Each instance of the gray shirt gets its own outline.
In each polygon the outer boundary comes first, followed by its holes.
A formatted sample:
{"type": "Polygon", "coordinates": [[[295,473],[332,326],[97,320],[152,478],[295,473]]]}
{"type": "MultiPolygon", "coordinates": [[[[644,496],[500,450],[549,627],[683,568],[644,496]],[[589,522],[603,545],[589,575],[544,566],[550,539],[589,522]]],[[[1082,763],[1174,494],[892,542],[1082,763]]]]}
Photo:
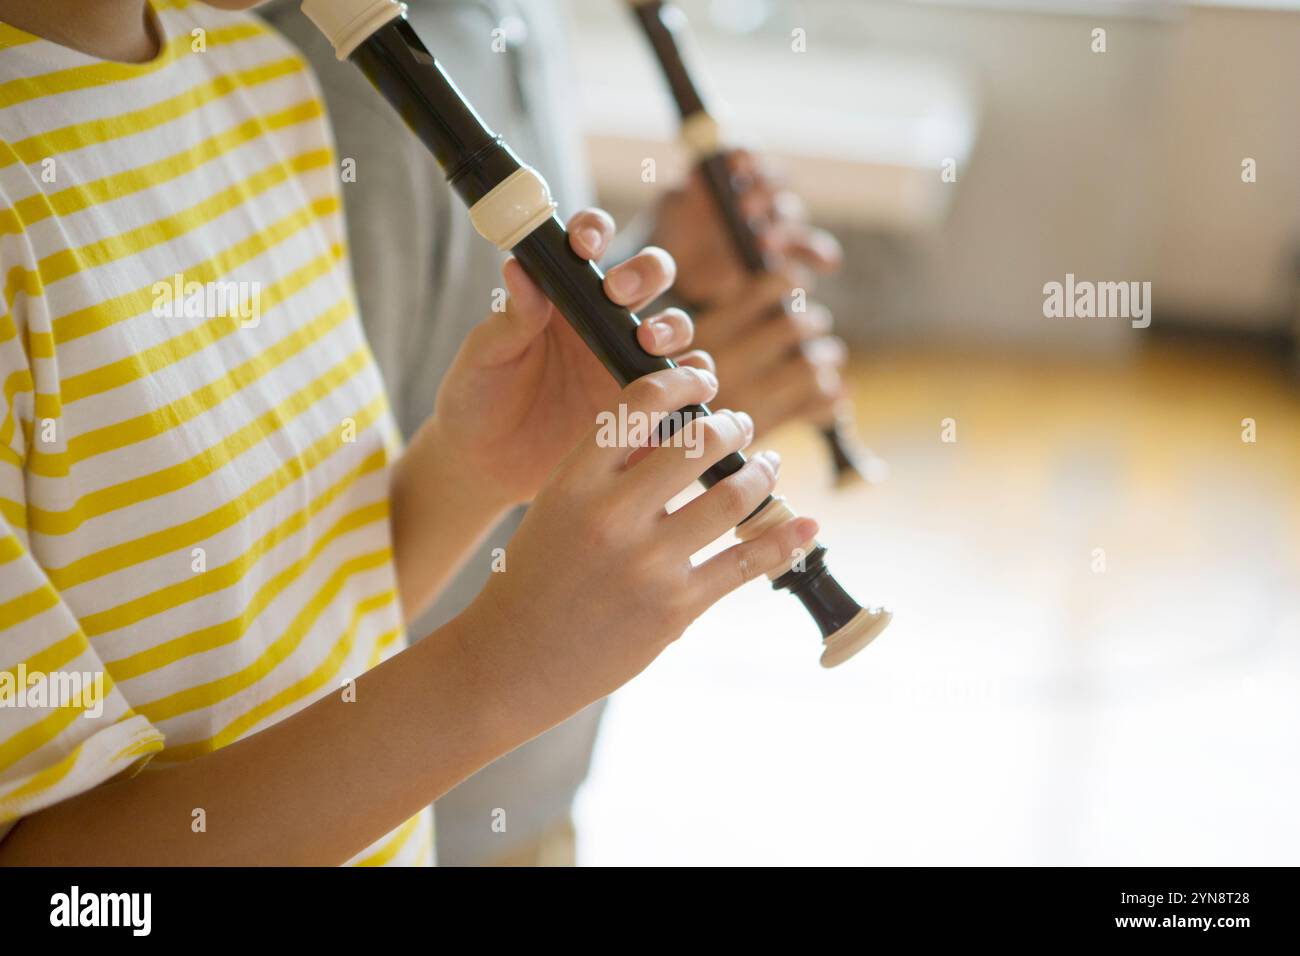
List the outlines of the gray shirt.
{"type": "MultiPolygon", "coordinates": [[[[494,290],[503,286],[500,271],[504,256],[478,235],[429,154],[351,64],[338,62],[330,46],[292,1],[276,0],[257,11],[301,49],[316,70],[333,126],[341,162],[353,161],[356,179],[343,186],[349,246],[361,316],[403,432],[409,436],[431,412],[437,388],[467,331],[489,313],[494,290]]],[[[591,191],[571,103],[573,87],[560,12],[554,0],[411,0],[407,17],[487,123],[548,179],[564,217],[589,203],[591,191]]],[[[598,703],[541,737],[503,757],[439,800],[436,807],[437,853],[442,865],[478,865],[531,843],[547,829],[566,820],[577,788],[586,775],[603,703],[598,703]],[[505,829],[492,825],[504,810],[505,829]]],[[[497,530],[429,612],[409,630],[420,638],[459,613],[482,588],[490,571],[490,550],[504,545],[520,519],[516,512],[497,530]]]]}

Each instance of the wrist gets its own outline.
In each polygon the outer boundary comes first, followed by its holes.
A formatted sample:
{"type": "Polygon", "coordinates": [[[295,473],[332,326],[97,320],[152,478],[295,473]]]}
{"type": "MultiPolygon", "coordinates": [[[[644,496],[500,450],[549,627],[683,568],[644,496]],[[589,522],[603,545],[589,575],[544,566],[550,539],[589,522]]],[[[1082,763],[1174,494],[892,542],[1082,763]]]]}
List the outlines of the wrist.
{"type": "MultiPolygon", "coordinates": [[[[524,455],[519,443],[528,444],[529,436],[525,434],[506,437],[484,435],[492,428],[486,423],[475,422],[468,424],[443,417],[436,412],[424,423],[416,437],[422,448],[435,449],[442,466],[455,470],[445,479],[463,487],[466,505],[476,511],[504,512],[531,503],[546,476],[535,463],[531,454],[524,455]]],[[[542,449],[534,453],[545,455],[548,450],[542,449]]]]}
{"type": "Polygon", "coordinates": [[[473,732],[498,752],[505,753],[562,722],[590,702],[571,692],[565,681],[554,680],[542,649],[547,643],[536,627],[530,624],[510,596],[497,593],[486,598],[482,593],[449,625],[457,643],[454,653],[458,669],[474,701],[473,732]]]}
{"type": "Polygon", "coordinates": [[[483,538],[508,512],[512,504],[485,482],[477,481],[474,467],[461,459],[452,443],[445,443],[435,423],[430,419],[413,437],[404,454],[395,462],[390,479],[390,523],[394,564],[406,620],[410,621],[427,606],[483,538]]]}
{"type": "MultiPolygon", "coordinates": [[[[519,504],[483,472],[474,449],[466,448],[456,438],[456,429],[447,428],[436,414],[427,419],[413,437],[394,474],[394,487],[415,501],[437,496],[436,507],[438,511],[449,511],[476,525],[487,521],[489,527],[496,524],[512,508],[519,504]]],[[[422,505],[420,513],[430,510],[422,505]]]]}

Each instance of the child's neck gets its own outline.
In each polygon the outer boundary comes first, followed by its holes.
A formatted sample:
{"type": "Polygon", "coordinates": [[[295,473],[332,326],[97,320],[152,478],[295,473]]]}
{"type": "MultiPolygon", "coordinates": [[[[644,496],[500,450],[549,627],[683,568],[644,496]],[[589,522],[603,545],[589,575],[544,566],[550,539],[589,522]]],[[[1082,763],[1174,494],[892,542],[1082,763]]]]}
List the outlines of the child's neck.
{"type": "Polygon", "coordinates": [[[147,62],[158,54],[159,41],[146,0],[0,0],[0,20],[40,37],[98,58],[133,63],[147,62]]]}

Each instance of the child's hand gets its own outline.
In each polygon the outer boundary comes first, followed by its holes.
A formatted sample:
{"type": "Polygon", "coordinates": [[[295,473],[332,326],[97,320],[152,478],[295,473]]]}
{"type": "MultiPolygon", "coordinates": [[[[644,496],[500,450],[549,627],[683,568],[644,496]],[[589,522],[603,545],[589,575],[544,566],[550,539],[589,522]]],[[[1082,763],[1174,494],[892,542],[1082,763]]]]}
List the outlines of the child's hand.
{"type": "MultiPolygon", "coordinates": [[[[818,526],[809,518],[792,519],[751,541],[734,545],[693,568],[689,557],[724,534],[751,513],[773,489],[780,460],[768,453],[754,457],[740,470],[671,514],[664,505],[719,459],[748,445],[753,427],[745,414],[722,411],[687,424],[685,447],[660,447],[631,456],[629,447],[601,447],[593,427],[544,484],[507,549],[505,566],[464,614],[474,635],[472,679],[506,712],[541,713],[552,723],[616,688],[642,670],[702,612],[736,587],[789,561],[796,547],[810,548],[818,526]]],[[[681,368],[653,373],[630,384],[615,400],[626,404],[628,418],[671,411],[713,398],[715,386],[697,371],[681,368]]]]}
{"type": "MultiPolygon", "coordinates": [[[[668,191],[659,202],[652,242],[666,249],[679,265],[675,291],[683,301],[705,306],[731,301],[741,294],[749,278],[732,248],[732,241],[699,169],[694,170],[680,187],[668,191]]],[[[843,252],[832,234],[809,225],[804,201],[786,186],[771,165],[744,150],[733,150],[727,159],[740,195],[741,211],[757,232],[760,246],[776,269],[797,270],[810,274],[832,272],[840,266],[843,252]]],[[[793,284],[808,285],[807,279],[793,284]]]]}
{"type": "Polygon", "coordinates": [[[718,404],[747,411],[755,422],[756,434],[760,435],[791,420],[830,424],[845,414],[849,400],[840,373],[848,354],[843,341],[831,333],[832,317],[824,305],[809,301],[802,311],[783,312],[781,301],[790,294],[793,283],[789,277],[771,274],[746,278],[741,291],[730,300],[697,314],[695,344],[712,356],[721,385],[718,404]]]}
{"type": "MultiPolygon", "coordinates": [[[[436,446],[436,455],[451,455],[506,505],[529,501],[558,462],[592,427],[596,416],[617,394],[617,383],[514,259],[502,270],[510,297],[505,312],[492,314],[469,334],[439,390],[434,415],[412,443],[436,446]]],[[[661,249],[648,248],[608,271],[604,285],[607,296],[634,311],[656,299],[671,285],[676,270],[672,259],[661,249]]],[[[694,334],[690,318],[678,309],[649,316],[638,331],[638,342],[653,355],[673,355],[688,347],[694,334]]],[[[583,210],[568,223],[571,247],[585,259],[598,260],[614,235],[614,222],[603,210],[583,210]]],[[[711,360],[698,352],[678,356],[679,363],[711,370],[711,360]]]]}

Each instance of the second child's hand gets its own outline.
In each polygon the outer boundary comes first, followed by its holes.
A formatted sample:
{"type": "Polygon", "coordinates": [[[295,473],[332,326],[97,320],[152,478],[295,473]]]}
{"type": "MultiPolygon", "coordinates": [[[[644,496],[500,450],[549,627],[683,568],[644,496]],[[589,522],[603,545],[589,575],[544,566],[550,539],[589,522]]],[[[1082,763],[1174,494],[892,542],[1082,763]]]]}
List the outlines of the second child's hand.
{"type": "Polygon", "coordinates": [[[825,307],[807,298],[817,275],[836,271],[843,260],[840,246],[831,234],[808,224],[805,205],[771,167],[744,150],[735,150],[728,157],[743,212],[757,233],[759,244],[774,271],[750,275],[733,249],[732,239],[699,170],[694,170],[682,185],[667,192],[658,204],[652,240],[670,253],[679,266],[673,290],[680,301],[696,303],[697,345],[713,356],[721,384],[718,404],[745,409],[753,416],[759,435],[795,419],[827,426],[845,415],[849,404],[840,373],[848,354],[843,342],[831,333],[832,316],[825,307]],[[782,306],[797,288],[804,290],[799,306],[786,311],[782,306]]]}
{"type": "MultiPolygon", "coordinates": [[[[679,186],[668,191],[659,202],[650,241],[666,250],[679,265],[674,290],[681,300],[707,307],[732,301],[743,292],[749,276],[732,247],[732,239],[698,168],[679,186]]],[[[740,192],[741,211],[757,232],[759,244],[775,271],[806,272],[809,282],[816,275],[833,273],[842,263],[842,249],[833,235],[808,223],[805,202],[787,186],[772,166],[744,150],[733,150],[727,160],[740,192]]]]}

